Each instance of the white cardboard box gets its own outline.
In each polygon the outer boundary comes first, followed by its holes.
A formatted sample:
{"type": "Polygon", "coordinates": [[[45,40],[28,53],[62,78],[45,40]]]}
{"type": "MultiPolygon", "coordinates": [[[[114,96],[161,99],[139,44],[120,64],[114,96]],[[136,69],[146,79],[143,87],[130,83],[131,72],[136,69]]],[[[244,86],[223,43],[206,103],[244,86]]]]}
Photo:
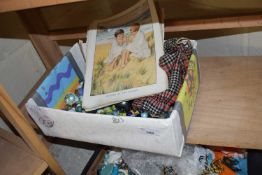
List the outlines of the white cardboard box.
{"type": "MultiPolygon", "coordinates": [[[[36,123],[41,129],[45,135],[49,136],[69,139],[105,145],[157,153],[176,156],[181,156],[187,132],[191,118],[196,98],[199,85],[199,70],[196,53],[191,56],[189,67],[192,71],[187,71],[193,73],[190,80],[191,87],[186,79],[184,82],[173,110],[169,118],[164,119],[150,118],[126,117],[86,113],[73,112],[50,108],[37,105],[37,104],[34,98],[29,99],[26,105],[28,112],[36,123]]],[[[75,44],[70,50],[72,56],[79,67],[79,69],[84,75],[85,71],[84,59],[80,51],[79,45],[75,44]]],[[[196,41],[191,41],[195,48],[196,50],[196,41]]]]}

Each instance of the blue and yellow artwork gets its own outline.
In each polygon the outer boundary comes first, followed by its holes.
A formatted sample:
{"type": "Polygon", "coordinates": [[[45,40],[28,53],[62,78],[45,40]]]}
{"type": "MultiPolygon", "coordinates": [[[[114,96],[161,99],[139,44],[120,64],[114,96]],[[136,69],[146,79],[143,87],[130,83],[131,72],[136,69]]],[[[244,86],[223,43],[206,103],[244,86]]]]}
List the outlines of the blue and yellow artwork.
{"type": "Polygon", "coordinates": [[[69,93],[73,93],[79,84],[80,79],[78,75],[70,61],[70,59],[66,56],[64,56],[62,60],[54,67],[50,73],[38,88],[36,91],[39,100],[39,96],[41,97],[42,105],[44,102],[44,106],[51,108],[59,109],[63,109],[65,105],[64,100],[65,95],[69,93]]]}

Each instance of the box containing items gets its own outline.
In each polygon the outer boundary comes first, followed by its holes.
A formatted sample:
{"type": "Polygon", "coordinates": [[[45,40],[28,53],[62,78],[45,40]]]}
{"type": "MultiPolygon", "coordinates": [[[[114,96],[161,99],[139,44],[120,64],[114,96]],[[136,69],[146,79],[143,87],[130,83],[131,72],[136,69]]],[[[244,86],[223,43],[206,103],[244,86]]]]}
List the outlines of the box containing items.
{"type": "Polygon", "coordinates": [[[190,57],[186,74],[175,103],[166,113],[168,115],[158,119],[156,115],[151,118],[140,115],[140,117],[115,115],[116,114],[108,115],[98,110],[94,113],[85,113],[77,110],[80,104],[75,104],[74,110],[65,111],[67,101],[74,100],[74,98],[81,98],[81,94],[84,89],[79,88],[84,80],[85,66],[85,61],[79,45],[75,44],[70,50],[53,69],[36,91],[33,97],[26,104],[27,109],[32,118],[41,129],[45,135],[106,145],[132,149],[177,156],[181,156],[186,137],[193,111],[199,85],[199,71],[196,50],[196,42],[191,41],[193,46],[193,52],[190,57]],[[79,96],[67,97],[78,89],[79,96]]]}
{"type": "Polygon", "coordinates": [[[54,68],[38,88],[33,96],[26,105],[29,113],[45,135],[112,146],[165,154],[180,156],[185,142],[186,135],[192,115],[199,85],[199,72],[196,51],[196,42],[183,38],[173,38],[163,42],[163,26],[158,21],[156,10],[152,1],[142,0],[122,13],[106,19],[95,21],[92,28],[88,32],[87,43],[84,47],[76,43],[54,68]]]}

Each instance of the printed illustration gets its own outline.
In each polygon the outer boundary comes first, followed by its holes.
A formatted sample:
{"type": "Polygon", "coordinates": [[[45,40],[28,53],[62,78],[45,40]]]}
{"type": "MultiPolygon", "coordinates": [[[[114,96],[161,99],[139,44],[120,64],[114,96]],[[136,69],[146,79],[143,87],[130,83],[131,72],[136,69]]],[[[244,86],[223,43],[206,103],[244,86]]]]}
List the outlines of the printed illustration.
{"type": "Polygon", "coordinates": [[[197,57],[193,54],[190,59],[190,62],[189,62],[187,74],[185,78],[185,82],[184,82],[177,99],[183,106],[183,111],[185,124],[186,128],[188,128],[190,123],[193,111],[199,84],[198,70],[197,63],[197,57]]]}
{"type": "Polygon", "coordinates": [[[122,27],[117,27],[109,29],[100,26],[101,29],[97,31],[96,44],[95,48],[94,61],[91,96],[109,93],[148,85],[156,83],[156,67],[155,48],[153,26],[151,21],[149,9],[147,9],[138,19],[122,27]]]}
{"type": "Polygon", "coordinates": [[[85,82],[83,100],[83,106],[86,111],[92,110],[120,102],[129,100],[158,93],[167,89],[168,85],[167,76],[164,70],[159,67],[159,59],[163,54],[163,35],[161,31],[163,31],[159,22],[154,4],[154,2],[150,0],[140,0],[133,6],[113,16],[103,19],[93,21],[87,33],[87,38],[86,67],[85,82]]]}

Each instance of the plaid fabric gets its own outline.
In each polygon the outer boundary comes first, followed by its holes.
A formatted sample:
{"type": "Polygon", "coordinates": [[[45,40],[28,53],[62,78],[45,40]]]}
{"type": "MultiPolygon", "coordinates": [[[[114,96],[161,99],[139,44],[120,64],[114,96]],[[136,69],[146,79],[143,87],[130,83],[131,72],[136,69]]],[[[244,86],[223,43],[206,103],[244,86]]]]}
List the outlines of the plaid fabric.
{"type": "Polygon", "coordinates": [[[183,83],[184,79],[186,75],[190,57],[192,53],[192,46],[190,40],[183,38],[174,38],[167,40],[164,44],[164,55],[160,58],[159,63],[160,67],[165,71],[168,77],[168,89],[158,94],[151,96],[144,97],[137,99],[132,103],[132,107],[137,110],[146,111],[152,116],[156,116],[160,114],[169,110],[171,106],[173,106],[177,98],[177,96],[183,83]]]}

